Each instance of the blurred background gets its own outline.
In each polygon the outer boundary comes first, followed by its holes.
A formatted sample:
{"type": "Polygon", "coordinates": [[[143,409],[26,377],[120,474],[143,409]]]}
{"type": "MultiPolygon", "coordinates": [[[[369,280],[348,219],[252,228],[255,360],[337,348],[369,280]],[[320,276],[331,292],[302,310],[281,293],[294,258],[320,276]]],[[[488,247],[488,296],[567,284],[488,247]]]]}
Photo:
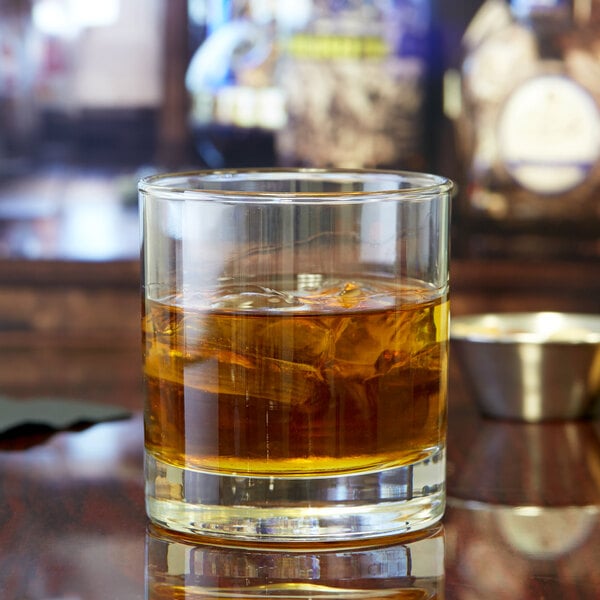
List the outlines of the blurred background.
{"type": "Polygon", "coordinates": [[[158,171],[203,168],[272,166],[367,167],[427,170],[457,181],[452,228],[454,310],[564,309],[575,296],[582,310],[599,311],[600,201],[600,0],[102,0],[0,0],[0,324],[3,333],[71,328],[111,338],[113,330],[127,329],[137,341],[139,242],[136,184],[140,176],[158,171]]]}
{"type": "Polygon", "coordinates": [[[442,92],[444,72],[461,64],[461,35],[481,2],[477,0],[450,2],[422,0],[373,2],[288,0],[106,0],[97,4],[79,0],[0,0],[0,257],[102,261],[135,257],[138,252],[135,182],[142,174],[168,169],[287,165],[342,166],[370,166],[429,170],[459,179],[452,128],[444,114],[442,92]]]}

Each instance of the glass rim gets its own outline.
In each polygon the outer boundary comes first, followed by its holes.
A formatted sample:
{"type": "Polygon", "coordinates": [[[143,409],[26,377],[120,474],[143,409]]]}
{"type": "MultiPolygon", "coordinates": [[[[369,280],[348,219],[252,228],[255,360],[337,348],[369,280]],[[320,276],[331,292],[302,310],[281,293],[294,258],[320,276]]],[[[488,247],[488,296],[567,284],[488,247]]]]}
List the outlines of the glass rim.
{"type": "Polygon", "coordinates": [[[444,176],[424,172],[403,170],[333,168],[296,168],[275,167],[271,168],[242,168],[176,171],[152,174],[141,178],[138,183],[138,191],[166,199],[181,200],[203,200],[231,202],[244,202],[287,203],[291,202],[308,203],[312,202],[325,203],[384,201],[388,200],[409,199],[413,201],[425,200],[453,192],[455,185],[452,180],[444,176]],[[318,179],[340,184],[340,189],[323,191],[289,191],[226,189],[210,186],[210,182],[261,181],[306,181],[318,179]],[[396,181],[397,187],[382,185],[375,189],[350,190],[341,188],[342,181],[349,183],[396,181]],[[206,182],[206,188],[192,186],[192,178],[206,182]]]}

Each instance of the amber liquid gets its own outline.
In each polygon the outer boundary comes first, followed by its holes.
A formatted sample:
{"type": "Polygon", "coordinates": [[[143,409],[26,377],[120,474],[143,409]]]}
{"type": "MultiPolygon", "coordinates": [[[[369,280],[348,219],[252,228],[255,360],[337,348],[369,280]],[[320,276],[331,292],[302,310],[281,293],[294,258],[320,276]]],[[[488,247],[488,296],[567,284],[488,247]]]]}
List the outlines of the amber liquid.
{"type": "Polygon", "coordinates": [[[144,366],[147,392],[145,431],[147,451],[161,461],[180,467],[210,472],[288,476],[314,476],[375,470],[408,464],[424,458],[443,443],[446,415],[447,321],[448,301],[423,287],[393,287],[380,281],[327,283],[314,289],[298,291],[277,281],[277,289],[291,289],[291,292],[274,292],[271,282],[248,289],[222,289],[217,297],[209,299],[171,297],[160,301],[146,301],[144,320],[144,366]]]}
{"type": "Polygon", "coordinates": [[[187,586],[156,585],[149,590],[148,600],[179,600],[221,598],[244,600],[250,600],[257,598],[273,597],[302,599],[319,598],[358,598],[362,597],[369,600],[435,600],[439,598],[438,594],[425,589],[412,588],[396,589],[384,589],[378,594],[377,590],[367,589],[358,591],[353,589],[349,592],[344,593],[344,587],[336,588],[329,586],[290,583],[286,585],[262,585],[254,587],[238,586],[227,587],[227,582],[223,583],[219,582],[222,588],[204,589],[197,587],[191,589],[187,586]]]}

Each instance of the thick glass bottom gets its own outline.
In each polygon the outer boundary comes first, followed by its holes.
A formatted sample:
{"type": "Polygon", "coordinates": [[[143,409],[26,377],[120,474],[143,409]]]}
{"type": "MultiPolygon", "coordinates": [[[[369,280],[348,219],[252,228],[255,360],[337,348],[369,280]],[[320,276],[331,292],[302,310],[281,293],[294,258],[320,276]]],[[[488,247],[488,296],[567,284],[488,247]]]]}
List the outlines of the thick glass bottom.
{"type": "Polygon", "coordinates": [[[427,528],[441,519],[445,506],[445,451],[440,447],[428,457],[416,463],[382,471],[347,475],[308,478],[256,477],[217,474],[185,469],[165,463],[146,452],[146,510],[151,521],[165,528],[187,534],[209,536],[242,541],[305,542],[347,541],[395,535],[427,528]]]}

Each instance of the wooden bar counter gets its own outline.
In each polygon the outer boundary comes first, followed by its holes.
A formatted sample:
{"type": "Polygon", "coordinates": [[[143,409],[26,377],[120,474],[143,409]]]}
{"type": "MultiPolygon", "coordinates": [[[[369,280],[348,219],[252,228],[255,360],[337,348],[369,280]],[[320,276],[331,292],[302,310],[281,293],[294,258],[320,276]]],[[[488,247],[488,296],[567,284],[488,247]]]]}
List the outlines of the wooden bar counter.
{"type": "MultiPolygon", "coordinates": [[[[2,316],[0,324],[0,397],[24,403],[42,398],[110,405],[126,411],[129,416],[99,424],[80,423],[60,432],[37,426],[20,426],[0,436],[0,598],[11,600],[63,600],[256,597],[355,598],[444,598],[448,600],[509,599],[587,600],[600,597],[600,422],[588,421],[530,425],[482,419],[477,412],[462,375],[451,360],[448,445],[448,507],[441,527],[369,546],[272,551],[210,545],[174,537],[148,526],[144,511],[142,463],[143,450],[141,364],[138,329],[139,307],[136,261],[111,264],[30,263],[0,262],[2,316]],[[326,589],[337,586],[337,595],[326,589]]],[[[457,263],[453,273],[453,306],[456,313],[511,309],[598,311],[600,278],[597,265],[538,265],[457,263]]]]}

